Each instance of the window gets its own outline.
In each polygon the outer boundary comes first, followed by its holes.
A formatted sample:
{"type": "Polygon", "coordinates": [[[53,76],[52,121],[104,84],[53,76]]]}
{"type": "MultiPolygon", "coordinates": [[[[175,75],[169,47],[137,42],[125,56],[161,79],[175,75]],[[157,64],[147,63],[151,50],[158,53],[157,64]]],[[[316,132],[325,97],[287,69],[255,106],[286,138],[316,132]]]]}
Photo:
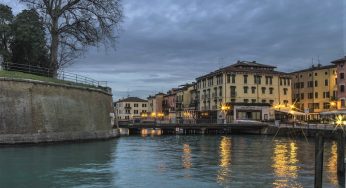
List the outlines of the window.
{"type": "Polygon", "coordinates": [[[323,109],[329,109],[330,107],[330,103],[328,101],[327,103],[323,103],[323,109]]]}
{"type": "Polygon", "coordinates": [[[254,84],[261,84],[261,76],[255,75],[254,76],[254,84]]]}
{"type": "Polygon", "coordinates": [[[142,110],[142,113],[146,113],[147,111],[146,110],[142,110]]]}
{"type": "Polygon", "coordinates": [[[318,87],[318,81],[316,79],[315,83],[315,87],[318,87]]]}
{"type": "Polygon", "coordinates": [[[313,76],[311,75],[313,74],[309,73],[309,77],[313,76]]]}
{"type": "Polygon", "coordinates": [[[134,107],[138,107],[138,103],[136,103],[135,102],[134,107]]]}
{"type": "Polygon", "coordinates": [[[304,82],[301,82],[300,84],[300,88],[304,88],[304,82]]]}
{"type": "Polygon", "coordinates": [[[313,87],[313,81],[308,81],[308,87],[313,87]]]}
{"type": "Polygon", "coordinates": [[[130,110],[125,110],[126,115],[127,114],[130,114],[130,110]]]}
{"type": "Polygon", "coordinates": [[[232,79],[232,83],[235,83],[235,79],[236,75],[231,75],[232,79]]]}
{"type": "Polygon", "coordinates": [[[274,100],[270,100],[269,102],[272,106],[274,104],[274,100]]]}
{"type": "Polygon", "coordinates": [[[323,98],[329,98],[330,96],[330,92],[323,92],[323,98]]]}
{"type": "Polygon", "coordinates": [[[125,116],[125,119],[128,120],[129,120],[129,116],[125,116]]]}
{"type": "Polygon", "coordinates": [[[248,99],[244,99],[244,103],[248,103],[248,99]]]}
{"type": "Polygon", "coordinates": [[[252,94],[255,94],[256,90],[256,87],[252,87],[251,90],[252,90],[252,94]]]}
{"type": "Polygon", "coordinates": [[[266,88],[264,87],[260,88],[262,89],[262,94],[265,94],[266,88]]]}
{"type": "Polygon", "coordinates": [[[231,89],[231,97],[236,97],[236,86],[232,86],[230,87],[231,89]]]}
{"type": "Polygon", "coordinates": [[[252,99],[251,101],[252,103],[256,103],[256,99],[252,99]]]}
{"type": "Polygon", "coordinates": [[[327,73],[329,72],[325,72],[325,75],[329,74],[327,73]]]}
{"type": "Polygon", "coordinates": [[[125,107],[131,107],[130,104],[131,103],[127,103],[126,102],[125,107]]]}
{"type": "Polygon", "coordinates": [[[344,73],[340,73],[340,79],[344,79],[344,73]]]}
{"type": "Polygon", "coordinates": [[[345,87],[343,86],[345,85],[340,85],[340,92],[344,92],[345,87]]]}
{"type": "Polygon", "coordinates": [[[273,92],[274,88],[269,88],[269,94],[273,94],[273,92]]]}
{"type": "Polygon", "coordinates": [[[222,97],[222,87],[220,85],[219,90],[219,96],[222,97]]]}
{"type": "Polygon", "coordinates": [[[147,107],[147,104],[142,104],[142,107],[147,107]]]}
{"type": "Polygon", "coordinates": [[[318,92],[315,92],[315,98],[318,98],[318,92]]]}
{"type": "Polygon", "coordinates": [[[325,79],[325,86],[328,86],[328,79],[325,79]]]}
{"type": "Polygon", "coordinates": [[[230,83],[230,77],[232,76],[228,75],[227,76],[227,83],[230,83]]]}
{"type": "Polygon", "coordinates": [[[315,73],[315,76],[317,76],[317,73],[315,73]]]}
{"type": "Polygon", "coordinates": [[[308,93],[308,99],[313,99],[313,93],[308,93]]]}
{"type": "Polygon", "coordinates": [[[341,107],[345,107],[345,100],[343,99],[341,99],[341,107]]]}
{"type": "Polygon", "coordinates": [[[304,93],[301,93],[300,99],[304,99],[304,93]]]}
{"type": "Polygon", "coordinates": [[[280,85],[282,85],[282,78],[280,78],[280,85]]]}
{"type": "Polygon", "coordinates": [[[134,114],[138,114],[138,110],[134,110],[134,114]]]}
{"type": "Polygon", "coordinates": [[[287,94],[288,89],[286,88],[284,88],[283,91],[284,91],[284,95],[288,95],[287,94]]]}
{"type": "Polygon", "coordinates": [[[266,103],[266,100],[264,99],[263,98],[262,103],[266,103]]]}
{"type": "Polygon", "coordinates": [[[244,92],[245,94],[248,93],[248,87],[246,85],[244,88],[244,92]]]}
{"type": "Polygon", "coordinates": [[[247,80],[248,76],[248,75],[243,75],[244,79],[244,84],[248,84],[247,83],[248,78],[247,80]]]}

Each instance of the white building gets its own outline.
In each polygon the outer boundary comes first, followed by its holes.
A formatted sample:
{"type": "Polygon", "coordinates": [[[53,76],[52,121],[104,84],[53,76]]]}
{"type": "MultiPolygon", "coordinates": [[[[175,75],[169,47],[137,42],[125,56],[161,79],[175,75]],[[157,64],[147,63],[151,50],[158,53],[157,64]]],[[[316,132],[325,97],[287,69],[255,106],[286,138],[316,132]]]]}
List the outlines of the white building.
{"type": "Polygon", "coordinates": [[[141,118],[141,114],[146,114],[148,111],[148,101],[146,100],[141,99],[137,97],[127,97],[129,98],[122,99],[114,103],[115,113],[115,118],[118,120],[132,120],[139,119],[141,118]]]}

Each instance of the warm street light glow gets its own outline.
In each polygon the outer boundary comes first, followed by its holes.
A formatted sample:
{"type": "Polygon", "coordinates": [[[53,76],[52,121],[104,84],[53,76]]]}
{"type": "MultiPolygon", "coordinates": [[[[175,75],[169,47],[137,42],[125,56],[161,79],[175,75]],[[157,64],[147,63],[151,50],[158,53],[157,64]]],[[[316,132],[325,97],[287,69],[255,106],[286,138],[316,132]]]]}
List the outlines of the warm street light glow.
{"type": "Polygon", "coordinates": [[[145,113],[144,113],[140,115],[142,116],[141,117],[145,118],[145,117],[149,116],[145,113]]]}
{"type": "Polygon", "coordinates": [[[221,110],[224,111],[230,110],[230,106],[229,106],[225,104],[224,103],[221,107],[221,110]]]}
{"type": "Polygon", "coordinates": [[[336,106],[336,102],[333,101],[331,102],[330,103],[331,106],[336,106]]]}
{"type": "Polygon", "coordinates": [[[152,117],[155,117],[156,115],[155,111],[154,113],[153,111],[151,114],[152,117]]]}
{"type": "Polygon", "coordinates": [[[342,115],[338,115],[336,118],[335,122],[337,126],[341,126],[345,124],[344,123],[343,119],[344,119],[342,115]]]}

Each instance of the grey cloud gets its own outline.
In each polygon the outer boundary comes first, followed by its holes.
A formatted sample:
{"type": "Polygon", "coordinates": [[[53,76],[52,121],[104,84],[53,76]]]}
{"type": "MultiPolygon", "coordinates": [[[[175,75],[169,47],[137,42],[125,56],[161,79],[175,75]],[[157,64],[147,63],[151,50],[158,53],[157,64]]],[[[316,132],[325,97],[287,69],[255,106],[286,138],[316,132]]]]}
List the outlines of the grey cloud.
{"type": "Polygon", "coordinates": [[[101,80],[109,80],[117,99],[130,93],[142,97],[153,91],[165,91],[195,78],[223,66],[231,64],[238,60],[255,60],[261,63],[275,65],[279,70],[288,72],[311,66],[311,61],[313,57],[316,64],[318,56],[321,64],[327,64],[332,60],[344,56],[345,37],[345,2],[338,0],[301,0],[297,1],[287,0],[264,0],[260,1],[246,0],[217,0],[213,1],[205,0],[149,0],[143,1],[123,0],[125,17],[116,51],[92,48],[72,66],[66,68],[66,70],[88,75],[101,80]]]}

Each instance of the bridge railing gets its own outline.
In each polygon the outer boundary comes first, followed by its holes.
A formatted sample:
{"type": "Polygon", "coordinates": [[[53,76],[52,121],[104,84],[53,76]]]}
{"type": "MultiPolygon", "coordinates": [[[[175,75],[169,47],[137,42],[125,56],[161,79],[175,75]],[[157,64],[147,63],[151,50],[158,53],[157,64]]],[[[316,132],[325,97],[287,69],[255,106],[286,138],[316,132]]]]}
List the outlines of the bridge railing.
{"type": "MultiPolygon", "coordinates": [[[[103,89],[107,89],[108,85],[107,86],[107,81],[98,81],[94,79],[84,76],[69,72],[59,70],[56,74],[56,72],[49,68],[40,66],[24,64],[18,64],[5,62],[1,64],[0,69],[1,70],[20,72],[32,74],[46,77],[55,78],[59,80],[66,81],[70,84],[75,85],[86,85],[96,87],[103,89]]],[[[11,74],[9,74],[5,77],[11,77],[11,74]]]]}

